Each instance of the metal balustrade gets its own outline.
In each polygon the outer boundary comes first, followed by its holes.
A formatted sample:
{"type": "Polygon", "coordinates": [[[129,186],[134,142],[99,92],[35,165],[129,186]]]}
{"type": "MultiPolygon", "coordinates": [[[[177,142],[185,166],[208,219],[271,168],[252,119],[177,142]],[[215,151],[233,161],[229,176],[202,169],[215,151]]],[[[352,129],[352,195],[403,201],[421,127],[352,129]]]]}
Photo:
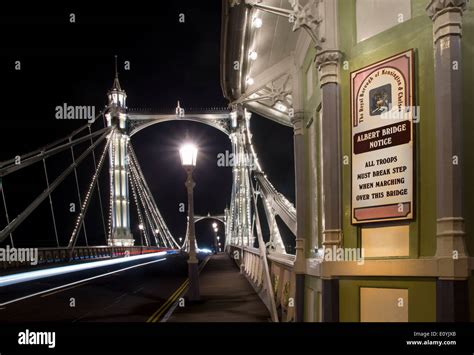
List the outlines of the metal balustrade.
{"type": "MultiPolygon", "coordinates": [[[[38,248],[37,265],[34,267],[45,265],[75,262],[81,262],[95,260],[105,259],[131,256],[168,250],[167,248],[134,246],[132,247],[122,247],[116,246],[112,247],[106,246],[92,246],[84,247],[80,246],[72,250],[66,247],[62,248],[38,248]]],[[[5,260],[0,262],[0,270],[20,268],[31,268],[32,266],[30,261],[21,262],[19,261],[14,261],[10,262],[5,260]]]]}
{"type": "Polygon", "coordinates": [[[250,247],[233,246],[229,246],[228,251],[230,255],[234,260],[267,307],[271,313],[271,308],[268,301],[268,294],[272,293],[275,301],[279,320],[285,322],[294,321],[295,278],[295,274],[293,268],[295,257],[294,255],[279,253],[271,253],[267,254],[267,258],[269,266],[272,290],[267,290],[264,281],[264,267],[259,249],[250,247]]]}

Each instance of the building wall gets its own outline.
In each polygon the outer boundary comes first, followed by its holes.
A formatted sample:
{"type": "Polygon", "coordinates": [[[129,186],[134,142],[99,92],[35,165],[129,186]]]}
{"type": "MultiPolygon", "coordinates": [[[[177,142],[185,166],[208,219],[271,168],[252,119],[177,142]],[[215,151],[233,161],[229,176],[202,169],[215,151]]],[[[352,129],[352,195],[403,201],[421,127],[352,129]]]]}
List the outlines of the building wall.
{"type": "MultiPolygon", "coordinates": [[[[436,250],[436,193],[435,155],[433,149],[436,140],[435,136],[434,89],[434,72],[432,22],[424,10],[425,0],[412,0],[412,17],[403,23],[361,42],[356,43],[356,31],[355,0],[344,1],[343,7],[339,1],[340,42],[341,50],[344,54],[343,61],[347,61],[349,65],[349,70],[341,70],[341,101],[342,117],[343,155],[351,156],[350,95],[350,72],[413,48],[415,52],[415,102],[420,108],[420,122],[415,125],[415,136],[416,206],[415,219],[410,222],[410,257],[425,256],[433,256],[436,250]]],[[[343,165],[343,206],[344,210],[343,229],[345,247],[356,247],[359,243],[360,227],[351,226],[351,165],[343,165]]],[[[396,225],[401,223],[390,223],[390,225],[396,225]]]]}

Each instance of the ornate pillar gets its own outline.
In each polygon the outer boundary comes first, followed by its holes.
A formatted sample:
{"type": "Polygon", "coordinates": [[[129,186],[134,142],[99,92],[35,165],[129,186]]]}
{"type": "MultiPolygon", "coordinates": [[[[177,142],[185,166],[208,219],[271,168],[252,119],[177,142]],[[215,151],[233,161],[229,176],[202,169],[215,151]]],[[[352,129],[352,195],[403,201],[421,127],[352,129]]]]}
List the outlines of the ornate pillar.
{"type": "Polygon", "coordinates": [[[340,246],[342,243],[342,228],[341,177],[341,136],[340,129],[341,125],[340,106],[340,89],[338,79],[339,61],[341,57],[341,53],[336,50],[325,50],[318,53],[316,57],[316,63],[318,70],[321,92],[322,114],[322,137],[323,141],[322,160],[322,182],[323,220],[323,238],[322,245],[325,247],[340,246]]]}
{"type": "Polygon", "coordinates": [[[187,178],[185,184],[187,190],[188,202],[188,234],[187,239],[189,243],[188,273],[189,281],[189,299],[192,301],[196,301],[200,299],[199,273],[198,268],[198,263],[196,247],[194,210],[194,199],[193,192],[195,185],[192,176],[194,166],[185,167],[187,178]]]}
{"type": "Polygon", "coordinates": [[[121,89],[117,73],[112,88],[108,93],[108,103],[107,110],[105,114],[108,126],[114,126],[115,130],[111,139],[111,146],[109,152],[111,189],[110,194],[111,202],[111,229],[108,241],[109,246],[134,246],[134,240],[130,226],[129,198],[128,175],[128,151],[127,146],[130,139],[128,135],[128,120],[126,102],[126,95],[125,91],[121,89]]]}
{"type": "Polygon", "coordinates": [[[466,258],[465,234],[463,214],[463,167],[462,136],[462,55],[461,48],[462,26],[462,15],[468,4],[468,0],[431,0],[427,7],[427,12],[433,22],[435,88],[436,157],[437,195],[437,233],[436,238],[437,244],[436,257],[451,260],[453,269],[451,277],[440,277],[437,282],[437,321],[468,321],[468,311],[467,280],[459,280],[455,274],[455,264],[466,258]]]}
{"type": "Polygon", "coordinates": [[[305,225],[306,217],[305,168],[304,161],[305,157],[304,136],[304,115],[303,111],[296,111],[291,119],[294,130],[294,153],[295,175],[296,189],[295,187],[296,197],[297,224],[296,241],[296,254],[294,267],[296,287],[295,292],[295,322],[304,322],[304,297],[306,265],[305,248],[305,225]]]}
{"type": "MultiPolygon", "coordinates": [[[[342,161],[341,150],[341,125],[340,102],[340,88],[338,80],[339,62],[342,54],[337,50],[323,50],[316,55],[316,63],[318,70],[319,82],[321,90],[322,120],[322,169],[321,173],[322,185],[322,222],[323,226],[322,237],[322,244],[324,248],[340,247],[342,243],[342,202],[341,165],[342,161]]],[[[323,279],[322,284],[322,322],[339,322],[339,279],[323,279]]]]}

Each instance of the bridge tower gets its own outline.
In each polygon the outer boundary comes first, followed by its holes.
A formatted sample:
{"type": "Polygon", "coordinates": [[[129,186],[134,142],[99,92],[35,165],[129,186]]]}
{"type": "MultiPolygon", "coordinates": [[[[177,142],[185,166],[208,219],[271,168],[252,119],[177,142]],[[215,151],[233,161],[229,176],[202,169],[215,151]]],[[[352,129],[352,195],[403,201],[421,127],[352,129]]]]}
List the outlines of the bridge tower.
{"type": "Polygon", "coordinates": [[[250,115],[241,105],[236,105],[231,113],[231,132],[230,136],[233,153],[233,186],[229,216],[229,229],[231,245],[252,246],[254,241],[252,228],[251,215],[251,176],[252,160],[246,149],[247,143],[247,128],[250,115]]]}
{"type": "Polygon", "coordinates": [[[115,127],[111,141],[111,148],[109,151],[110,173],[111,223],[108,241],[108,245],[113,246],[134,246],[134,239],[130,227],[129,195],[128,176],[128,157],[127,148],[130,138],[128,133],[129,127],[126,103],[126,93],[121,88],[116,69],[116,73],[112,88],[108,93],[108,103],[105,115],[107,121],[107,125],[115,127]]]}

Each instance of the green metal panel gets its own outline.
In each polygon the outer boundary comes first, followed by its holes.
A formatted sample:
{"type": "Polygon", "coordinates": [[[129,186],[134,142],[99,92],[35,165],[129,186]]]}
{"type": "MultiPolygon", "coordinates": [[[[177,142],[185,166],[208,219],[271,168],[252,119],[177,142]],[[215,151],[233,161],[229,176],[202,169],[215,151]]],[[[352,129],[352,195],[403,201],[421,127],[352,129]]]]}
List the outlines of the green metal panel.
{"type": "MultiPolygon", "coordinates": [[[[415,219],[410,223],[410,257],[425,256],[431,256],[435,254],[436,246],[436,193],[435,157],[433,148],[435,141],[434,112],[434,74],[432,22],[425,12],[420,10],[422,3],[426,6],[426,0],[413,0],[412,18],[400,24],[359,43],[356,42],[356,13],[355,0],[339,0],[339,27],[341,49],[344,55],[341,74],[342,126],[342,147],[343,155],[351,156],[350,97],[350,72],[412,48],[415,50],[415,103],[421,108],[420,123],[416,125],[415,161],[416,181],[415,219]],[[343,70],[345,64],[348,70],[343,70]]],[[[351,225],[351,165],[343,165],[343,205],[344,213],[343,223],[344,247],[358,247],[358,228],[351,225]]]]}
{"type": "Polygon", "coordinates": [[[340,322],[360,322],[360,287],[395,288],[408,289],[408,318],[409,322],[436,322],[436,281],[433,279],[409,279],[393,278],[389,280],[380,278],[373,278],[369,279],[340,279],[339,289],[340,291],[340,322]]]}

